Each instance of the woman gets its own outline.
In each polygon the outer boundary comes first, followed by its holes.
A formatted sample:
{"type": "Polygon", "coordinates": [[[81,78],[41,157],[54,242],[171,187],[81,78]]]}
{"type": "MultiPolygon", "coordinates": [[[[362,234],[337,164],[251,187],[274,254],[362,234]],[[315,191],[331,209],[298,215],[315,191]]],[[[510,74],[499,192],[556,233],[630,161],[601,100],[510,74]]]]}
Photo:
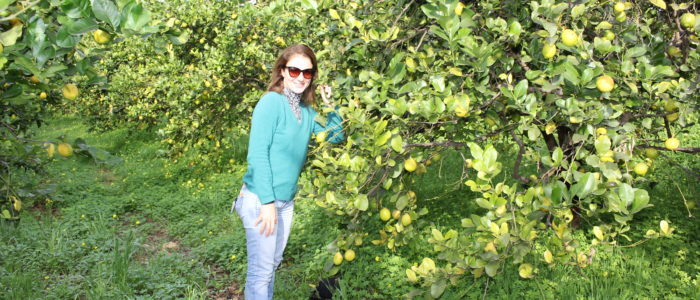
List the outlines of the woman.
{"type": "MultiPolygon", "coordinates": [[[[313,83],[317,73],[317,63],[313,51],[305,45],[297,44],[284,50],[275,63],[267,93],[259,100],[253,112],[247,159],[248,168],[243,180],[244,184],[234,206],[245,227],[247,243],[248,267],[245,289],[246,300],[272,299],[274,282],[274,271],[279,265],[289,236],[292,220],[294,202],[293,198],[296,192],[298,178],[305,160],[311,134],[328,130],[327,140],[333,143],[340,143],[344,137],[342,130],[340,117],[334,112],[329,113],[325,126],[314,121],[317,112],[313,108],[315,97],[315,87],[313,83]]],[[[321,95],[326,106],[330,106],[331,87],[321,86],[321,95]]]]}

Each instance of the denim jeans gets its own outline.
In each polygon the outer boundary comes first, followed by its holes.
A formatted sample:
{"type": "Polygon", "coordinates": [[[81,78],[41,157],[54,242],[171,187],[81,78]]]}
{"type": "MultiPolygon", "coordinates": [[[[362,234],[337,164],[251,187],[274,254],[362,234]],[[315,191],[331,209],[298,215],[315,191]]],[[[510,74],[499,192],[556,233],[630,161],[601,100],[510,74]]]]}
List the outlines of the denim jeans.
{"type": "Polygon", "coordinates": [[[248,267],[244,292],[246,300],[272,300],[274,284],[274,273],[281,262],[283,253],[288,240],[292,224],[294,201],[274,201],[277,211],[277,223],[271,236],[266,236],[260,233],[260,224],[254,224],[260,213],[261,204],[257,195],[248,190],[244,184],[234,206],[243,223],[246,233],[248,267]]]}

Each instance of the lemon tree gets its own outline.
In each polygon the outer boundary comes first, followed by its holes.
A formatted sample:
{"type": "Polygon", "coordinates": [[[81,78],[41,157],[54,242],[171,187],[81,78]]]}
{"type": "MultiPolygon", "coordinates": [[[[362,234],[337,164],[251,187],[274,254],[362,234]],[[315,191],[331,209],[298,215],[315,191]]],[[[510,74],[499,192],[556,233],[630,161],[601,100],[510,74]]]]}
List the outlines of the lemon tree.
{"type": "MultiPolygon", "coordinates": [[[[263,91],[277,52],[295,41],[311,44],[321,62],[318,81],[333,86],[335,102],[340,104],[347,140],[338,146],[314,142],[305,172],[301,175],[299,196],[312,199],[344,229],[329,249],[327,267],[331,274],[343,269],[344,253],[356,253],[356,241],[367,235],[372,244],[390,251],[415,243],[430,243],[436,252],[405,272],[417,289],[411,295],[437,297],[451,284],[464,277],[498,276],[506,264],[514,264],[523,280],[537,276],[536,262],[542,261],[551,266],[572,265],[585,268],[593,258],[581,249],[592,247],[617,247],[628,242],[625,238],[638,212],[649,208],[652,200],[641,185],[654,170],[653,162],[661,150],[697,154],[699,146],[683,143],[688,125],[698,121],[697,100],[700,62],[697,20],[683,15],[698,13],[693,3],[668,3],[660,0],[631,2],[483,1],[466,4],[455,1],[395,1],[327,0],[271,1],[258,4],[178,0],[148,2],[150,7],[166,16],[169,29],[188,39],[179,47],[158,47],[133,38],[105,57],[101,69],[110,79],[110,85],[88,91],[94,97],[78,97],[77,109],[86,113],[96,127],[125,125],[156,130],[175,158],[195,148],[202,166],[224,166],[233,136],[246,134],[251,110],[263,91]],[[461,228],[439,229],[425,219],[432,204],[409,189],[413,180],[440,161],[442,150],[453,147],[465,157],[465,173],[455,180],[482,196],[462,199],[480,207],[472,214],[463,216],[461,228]],[[593,226],[582,240],[574,237],[582,218],[593,226]],[[514,156],[514,164],[504,165],[502,156],[514,156]],[[507,171],[508,181],[496,180],[507,171]],[[421,239],[423,232],[430,232],[429,239],[421,239]]],[[[645,238],[663,237],[674,232],[665,221],[645,238]]]]}
{"type": "MultiPolygon", "coordinates": [[[[111,35],[151,35],[168,36],[173,34],[168,29],[151,23],[151,13],[136,1],[82,0],[53,1],[47,0],[27,1],[1,0],[0,5],[0,80],[1,116],[0,137],[0,162],[2,166],[0,177],[4,183],[0,189],[0,217],[15,219],[21,205],[12,204],[42,192],[33,192],[34,186],[24,186],[14,173],[20,168],[38,171],[46,160],[44,153],[53,154],[58,140],[48,142],[31,140],[29,128],[42,124],[45,114],[62,103],[74,101],[80,98],[80,88],[75,82],[82,78],[87,85],[105,81],[105,77],[99,75],[92,66],[99,55],[107,51],[111,35]],[[82,37],[89,34],[106,47],[91,47],[82,37]]],[[[61,143],[57,148],[60,155],[70,156],[73,152],[69,145],[61,143]]]]}

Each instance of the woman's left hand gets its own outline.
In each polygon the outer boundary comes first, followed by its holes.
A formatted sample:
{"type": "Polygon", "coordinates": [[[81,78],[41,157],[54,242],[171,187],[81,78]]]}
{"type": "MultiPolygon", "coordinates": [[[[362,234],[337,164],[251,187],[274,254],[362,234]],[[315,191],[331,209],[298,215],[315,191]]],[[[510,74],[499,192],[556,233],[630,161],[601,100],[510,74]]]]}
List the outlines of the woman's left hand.
{"type": "Polygon", "coordinates": [[[324,85],[319,85],[320,93],[322,98],[324,102],[327,106],[332,106],[332,104],[330,101],[331,96],[332,92],[332,88],[328,85],[324,85]]]}

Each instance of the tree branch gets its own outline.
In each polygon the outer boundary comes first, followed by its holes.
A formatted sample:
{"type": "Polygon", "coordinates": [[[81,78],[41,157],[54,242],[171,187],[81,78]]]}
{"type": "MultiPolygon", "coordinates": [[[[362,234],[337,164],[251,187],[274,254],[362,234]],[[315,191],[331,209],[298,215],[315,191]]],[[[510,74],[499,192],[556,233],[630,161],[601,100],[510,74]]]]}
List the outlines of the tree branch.
{"type": "Polygon", "coordinates": [[[519,149],[517,157],[514,166],[512,177],[525,183],[529,183],[529,179],[519,174],[519,170],[522,160],[522,158],[525,152],[525,148],[523,142],[518,138],[513,129],[510,129],[509,131],[511,135],[514,140],[518,145],[519,149]]]}
{"type": "Polygon", "coordinates": [[[674,150],[670,150],[664,147],[654,146],[643,144],[641,145],[636,145],[636,147],[643,148],[650,148],[659,150],[670,151],[674,151],[688,153],[698,153],[700,152],[700,148],[688,147],[680,147],[674,150]]]}

